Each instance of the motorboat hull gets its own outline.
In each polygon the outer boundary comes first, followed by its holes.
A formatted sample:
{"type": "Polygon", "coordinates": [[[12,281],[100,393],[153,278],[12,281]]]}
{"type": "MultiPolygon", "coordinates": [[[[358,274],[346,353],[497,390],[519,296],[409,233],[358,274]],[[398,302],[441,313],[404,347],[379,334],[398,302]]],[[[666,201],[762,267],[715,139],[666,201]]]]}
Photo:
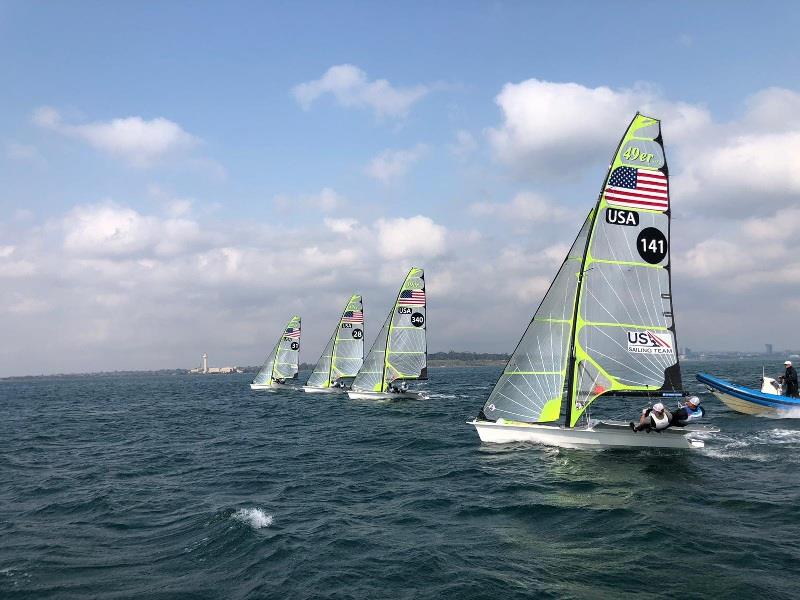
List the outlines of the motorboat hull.
{"type": "Polygon", "coordinates": [[[711,393],[732,410],[740,413],[754,415],[778,415],[795,409],[800,409],[800,398],[795,398],[774,394],[766,393],[754,389],[743,387],[704,373],[698,373],[696,376],[697,380],[705,385],[711,393]]]}
{"type": "Polygon", "coordinates": [[[382,392],[362,391],[348,390],[347,393],[350,399],[369,400],[385,400],[408,399],[422,399],[426,396],[421,392],[417,392],[409,391],[393,393],[391,392],[382,392]]]}
{"type": "Polygon", "coordinates": [[[592,422],[589,426],[572,428],[544,424],[508,423],[474,420],[467,423],[475,427],[482,442],[493,443],[527,442],[567,448],[580,448],[639,447],[687,449],[704,447],[704,440],[695,438],[698,434],[718,432],[717,428],[706,426],[688,426],[684,428],[669,428],[660,432],[633,432],[628,423],[617,421],[602,421],[592,422]]]}

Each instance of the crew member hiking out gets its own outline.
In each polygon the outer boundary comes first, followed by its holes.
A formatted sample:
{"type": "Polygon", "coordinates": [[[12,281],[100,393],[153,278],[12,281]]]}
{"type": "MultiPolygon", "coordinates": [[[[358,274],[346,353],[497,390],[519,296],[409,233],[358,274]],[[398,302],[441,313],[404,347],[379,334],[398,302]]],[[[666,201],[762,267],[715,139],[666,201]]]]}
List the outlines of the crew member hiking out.
{"type": "Polygon", "coordinates": [[[658,402],[651,407],[643,409],[638,426],[630,421],[630,427],[634,432],[638,432],[644,430],[648,432],[652,430],[660,431],[670,427],[672,416],[670,412],[666,409],[662,403],[658,402]]]}
{"type": "Polygon", "coordinates": [[[692,421],[701,418],[705,415],[705,411],[703,407],[699,406],[701,400],[696,396],[691,396],[686,401],[686,403],[673,412],[670,421],[670,426],[683,427],[692,421]]]}
{"type": "Polygon", "coordinates": [[[785,368],[785,374],[778,379],[784,384],[784,395],[792,397],[798,397],[798,378],[797,373],[791,362],[787,360],[784,364],[785,368]]]}

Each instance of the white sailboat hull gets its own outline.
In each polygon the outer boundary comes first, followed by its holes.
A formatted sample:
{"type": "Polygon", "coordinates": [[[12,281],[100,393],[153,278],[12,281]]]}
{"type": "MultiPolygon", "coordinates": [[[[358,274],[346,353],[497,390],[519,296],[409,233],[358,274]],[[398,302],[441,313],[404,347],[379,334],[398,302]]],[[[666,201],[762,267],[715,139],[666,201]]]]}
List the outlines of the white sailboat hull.
{"type": "Polygon", "coordinates": [[[325,388],[313,386],[303,386],[302,388],[304,392],[308,393],[317,394],[339,394],[347,391],[343,388],[337,387],[333,387],[325,388]]]}
{"type": "Polygon", "coordinates": [[[262,384],[250,383],[250,390],[270,391],[274,391],[280,389],[296,389],[296,386],[295,386],[273,382],[268,384],[262,384]]]}
{"type": "Polygon", "coordinates": [[[474,420],[467,423],[475,427],[482,442],[493,443],[528,442],[567,448],[575,448],[642,447],[687,449],[704,447],[704,442],[692,436],[701,433],[711,433],[719,430],[712,427],[695,426],[683,428],[670,428],[661,432],[633,432],[626,422],[597,422],[588,427],[574,428],[567,428],[560,426],[537,424],[513,424],[474,420]]]}
{"type": "Polygon", "coordinates": [[[384,400],[407,399],[422,399],[426,396],[421,392],[416,392],[410,391],[394,393],[388,392],[356,391],[352,390],[348,390],[347,393],[350,399],[371,400],[384,400]]]}

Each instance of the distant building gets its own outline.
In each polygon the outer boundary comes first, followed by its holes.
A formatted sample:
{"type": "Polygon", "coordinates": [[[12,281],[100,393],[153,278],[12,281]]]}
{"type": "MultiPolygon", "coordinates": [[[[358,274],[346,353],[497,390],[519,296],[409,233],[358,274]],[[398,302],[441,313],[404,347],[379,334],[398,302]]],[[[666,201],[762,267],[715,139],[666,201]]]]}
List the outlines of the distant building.
{"type": "Polygon", "coordinates": [[[768,355],[772,355],[773,353],[773,344],[765,344],[765,348],[767,356],[768,355]]]}
{"type": "Polygon", "coordinates": [[[208,367],[208,357],[207,353],[203,353],[202,358],[202,366],[194,368],[189,370],[188,373],[193,374],[221,374],[240,373],[244,373],[244,369],[237,366],[219,367],[208,367]]]}

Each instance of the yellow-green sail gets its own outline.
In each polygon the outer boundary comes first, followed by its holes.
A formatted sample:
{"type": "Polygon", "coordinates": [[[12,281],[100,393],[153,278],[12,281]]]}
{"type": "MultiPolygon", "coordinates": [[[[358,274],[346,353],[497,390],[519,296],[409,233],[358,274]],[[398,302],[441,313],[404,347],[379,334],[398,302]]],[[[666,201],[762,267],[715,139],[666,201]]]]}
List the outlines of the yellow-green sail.
{"type": "Polygon", "coordinates": [[[494,421],[500,418],[530,423],[557,421],[560,417],[568,369],[577,284],[593,214],[591,211],[544,297],[483,408],[481,417],[494,421]]]}
{"type": "Polygon", "coordinates": [[[414,267],[409,272],[405,279],[392,309],[377,336],[361,368],[353,382],[352,389],[358,391],[387,392],[393,381],[404,379],[427,379],[426,300],[424,273],[423,269],[414,267]]]}
{"type": "Polygon", "coordinates": [[[629,126],[616,151],[597,204],[581,268],[574,321],[572,363],[569,375],[569,404],[565,424],[573,426],[591,403],[601,395],[679,395],[682,385],[677,355],[671,292],[669,241],[670,227],[668,172],[658,120],[637,113],[629,126]]]}
{"type": "Polygon", "coordinates": [[[313,370],[306,385],[312,387],[329,388],[337,380],[354,377],[362,366],[364,342],[363,338],[364,328],[362,295],[352,295],[345,306],[335,329],[313,370]]]}
{"type": "Polygon", "coordinates": [[[301,318],[295,314],[287,323],[277,343],[266,359],[253,381],[256,384],[270,384],[277,379],[290,379],[296,376],[299,366],[299,355],[301,324],[301,318]]]}

